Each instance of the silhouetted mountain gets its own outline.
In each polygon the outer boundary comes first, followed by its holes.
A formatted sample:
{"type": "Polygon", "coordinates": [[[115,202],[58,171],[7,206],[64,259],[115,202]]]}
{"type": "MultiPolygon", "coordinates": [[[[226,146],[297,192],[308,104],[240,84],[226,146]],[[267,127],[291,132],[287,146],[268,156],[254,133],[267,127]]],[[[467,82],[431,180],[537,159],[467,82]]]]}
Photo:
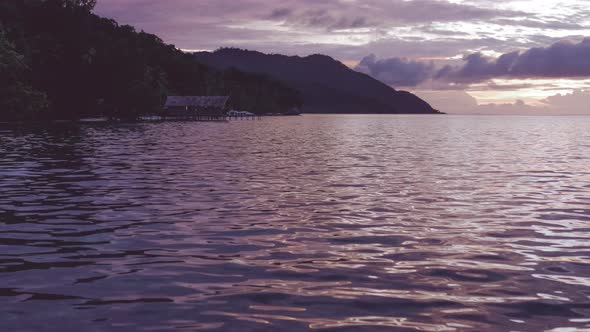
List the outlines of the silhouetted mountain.
{"type": "Polygon", "coordinates": [[[229,48],[225,48],[212,52],[200,52],[194,54],[198,62],[221,69],[226,69],[234,67],[239,70],[254,73],[265,74],[273,78],[280,80],[297,89],[302,93],[304,101],[304,112],[309,113],[392,113],[427,114],[440,113],[423,100],[408,92],[402,91],[397,91],[389,86],[365,74],[357,72],[328,56],[322,55],[313,55],[305,57],[263,54],[259,52],[229,48]]]}

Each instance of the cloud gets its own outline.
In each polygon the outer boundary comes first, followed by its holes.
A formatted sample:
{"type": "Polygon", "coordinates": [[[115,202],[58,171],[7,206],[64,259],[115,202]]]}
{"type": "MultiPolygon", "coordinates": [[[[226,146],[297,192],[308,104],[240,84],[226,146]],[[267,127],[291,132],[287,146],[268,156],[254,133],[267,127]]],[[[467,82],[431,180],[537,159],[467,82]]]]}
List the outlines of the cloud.
{"type": "MultiPolygon", "coordinates": [[[[477,108],[474,109],[474,114],[501,114],[524,115],[531,115],[548,114],[552,114],[550,109],[547,107],[529,105],[522,100],[518,99],[510,104],[510,102],[504,103],[500,103],[478,104],[477,108]]],[[[558,114],[555,111],[554,114],[558,114]]]]}
{"type": "Polygon", "coordinates": [[[368,74],[381,81],[390,85],[398,87],[406,87],[419,85],[431,77],[435,71],[434,62],[428,62],[413,61],[401,58],[393,58],[380,60],[374,55],[369,55],[361,60],[359,64],[356,66],[355,70],[368,74]]]}
{"type": "Polygon", "coordinates": [[[277,9],[273,9],[269,17],[271,19],[279,19],[290,16],[292,12],[292,10],[288,8],[287,8],[275,8],[277,9]]]}
{"type": "Polygon", "coordinates": [[[548,29],[569,30],[583,30],[585,27],[581,24],[573,22],[569,22],[554,20],[547,20],[523,19],[501,18],[492,21],[496,24],[508,26],[518,26],[532,28],[548,29]]]}
{"type": "Polygon", "coordinates": [[[477,99],[472,96],[467,92],[463,91],[415,91],[416,94],[427,101],[434,107],[450,114],[501,114],[524,115],[590,115],[590,90],[579,89],[567,94],[558,94],[549,97],[534,105],[518,99],[513,102],[495,103],[478,103],[477,99]]]}
{"type": "Polygon", "coordinates": [[[590,38],[586,38],[578,43],[564,41],[558,42],[548,47],[537,47],[522,51],[515,51],[503,54],[496,58],[487,57],[480,53],[473,53],[465,56],[461,65],[445,65],[437,68],[432,61],[421,61],[395,57],[383,59],[378,59],[374,54],[364,58],[355,69],[371,76],[395,87],[402,86],[416,86],[429,81],[438,82],[437,86],[442,89],[446,83],[463,86],[477,83],[488,82],[489,89],[518,89],[523,88],[522,84],[517,86],[504,87],[495,85],[491,80],[496,78],[513,79],[559,78],[580,79],[590,77],[590,38]]]}
{"type": "Polygon", "coordinates": [[[517,52],[512,52],[502,55],[496,59],[487,58],[482,53],[476,53],[470,54],[464,57],[465,64],[458,66],[447,65],[438,71],[434,77],[436,80],[446,80],[459,83],[472,83],[485,81],[495,77],[505,76],[510,70],[513,63],[520,54],[517,52]]]}
{"type": "Polygon", "coordinates": [[[586,38],[577,44],[567,41],[559,42],[545,48],[541,47],[532,48],[522,52],[517,51],[504,54],[495,59],[485,57],[480,53],[469,54],[464,58],[465,64],[458,66],[452,66],[448,65],[439,70],[434,79],[442,79],[454,82],[465,83],[472,83],[485,81],[494,78],[577,78],[590,77],[590,38],[586,38]]]}
{"type": "Polygon", "coordinates": [[[281,19],[287,24],[295,26],[323,28],[328,30],[362,28],[381,28],[404,24],[464,21],[473,21],[498,18],[510,18],[524,15],[523,12],[442,1],[432,0],[415,0],[411,1],[391,0],[334,1],[322,1],[300,0],[296,2],[290,1],[291,5],[276,9],[271,9],[271,14],[266,17],[281,19]]]}
{"type": "Polygon", "coordinates": [[[478,105],[477,99],[466,92],[462,91],[427,91],[419,90],[412,93],[414,93],[428,102],[435,108],[451,114],[471,114],[476,113],[478,105]]]}
{"type": "Polygon", "coordinates": [[[557,94],[553,96],[546,98],[543,102],[547,107],[551,109],[559,112],[563,112],[571,114],[586,114],[590,115],[590,90],[578,89],[568,94],[557,94]]]}
{"type": "Polygon", "coordinates": [[[184,49],[213,49],[226,46],[254,49],[267,52],[305,55],[315,53],[325,53],[341,60],[355,60],[369,53],[387,54],[402,49],[409,49],[419,53],[422,48],[428,53],[436,52],[454,55],[483,46],[500,47],[507,45],[520,45],[524,39],[512,40],[508,43],[505,38],[497,38],[502,42],[486,44],[486,40],[491,40],[497,37],[489,33],[467,35],[462,26],[448,27],[444,25],[468,22],[474,26],[500,20],[514,20],[527,15],[522,10],[501,8],[492,2],[485,4],[470,4],[447,0],[285,0],[279,2],[271,0],[99,0],[95,12],[100,15],[115,19],[122,24],[130,24],[151,33],[157,34],[164,40],[184,49]],[[430,37],[425,43],[425,34],[430,37]],[[357,58],[350,58],[352,52],[357,58]]]}

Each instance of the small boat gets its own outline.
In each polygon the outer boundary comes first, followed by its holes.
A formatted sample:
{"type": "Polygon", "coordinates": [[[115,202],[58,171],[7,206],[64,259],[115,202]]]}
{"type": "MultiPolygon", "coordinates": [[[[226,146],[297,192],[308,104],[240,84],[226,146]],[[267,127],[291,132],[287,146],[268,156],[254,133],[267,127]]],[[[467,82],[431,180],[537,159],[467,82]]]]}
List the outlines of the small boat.
{"type": "Polygon", "coordinates": [[[244,111],[231,110],[226,114],[231,117],[249,116],[255,116],[255,114],[250,112],[244,111]]]}
{"type": "Polygon", "coordinates": [[[298,108],[294,107],[290,109],[285,113],[285,115],[294,116],[301,115],[301,110],[298,108]]]}

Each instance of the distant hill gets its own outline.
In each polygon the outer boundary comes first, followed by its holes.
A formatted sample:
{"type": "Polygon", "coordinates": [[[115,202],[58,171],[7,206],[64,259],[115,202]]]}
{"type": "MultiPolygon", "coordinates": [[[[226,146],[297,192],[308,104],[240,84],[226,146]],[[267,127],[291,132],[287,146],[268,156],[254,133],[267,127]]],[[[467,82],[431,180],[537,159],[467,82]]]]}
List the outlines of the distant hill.
{"type": "Polygon", "coordinates": [[[282,81],[301,92],[304,100],[304,112],[309,113],[382,113],[415,114],[431,114],[440,113],[420,98],[408,92],[398,91],[383,83],[365,74],[357,72],[328,56],[322,55],[313,55],[305,57],[263,54],[259,52],[230,48],[226,48],[211,52],[200,52],[193,54],[198,62],[221,69],[235,68],[242,71],[263,74],[282,81]]]}

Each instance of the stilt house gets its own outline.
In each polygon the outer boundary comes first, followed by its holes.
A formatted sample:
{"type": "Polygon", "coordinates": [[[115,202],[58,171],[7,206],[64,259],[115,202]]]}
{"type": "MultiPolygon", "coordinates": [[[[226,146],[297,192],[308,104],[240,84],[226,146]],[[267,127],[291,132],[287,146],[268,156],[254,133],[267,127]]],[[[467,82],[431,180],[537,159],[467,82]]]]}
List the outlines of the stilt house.
{"type": "Polygon", "coordinates": [[[229,97],[230,96],[168,96],[165,105],[163,115],[165,117],[197,118],[204,117],[220,117],[225,115],[226,107],[229,97]]]}

